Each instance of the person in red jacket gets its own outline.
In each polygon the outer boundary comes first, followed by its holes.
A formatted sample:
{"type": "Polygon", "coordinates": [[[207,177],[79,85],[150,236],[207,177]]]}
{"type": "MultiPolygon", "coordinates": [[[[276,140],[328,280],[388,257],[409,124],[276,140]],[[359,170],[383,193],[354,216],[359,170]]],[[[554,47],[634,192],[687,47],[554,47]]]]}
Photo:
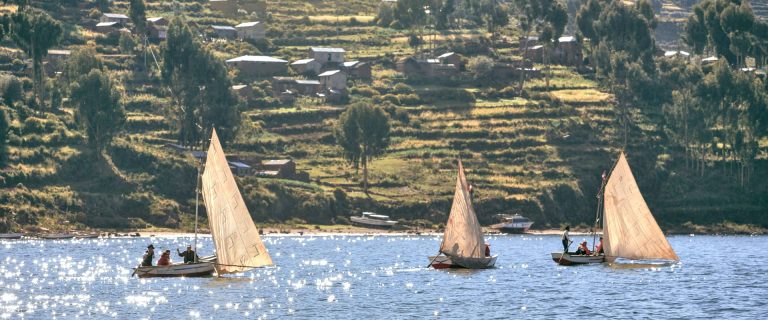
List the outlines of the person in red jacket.
{"type": "Polygon", "coordinates": [[[485,244],[485,257],[490,257],[491,255],[490,248],[490,244],[486,243],[485,244]]]}
{"type": "Polygon", "coordinates": [[[587,241],[583,241],[580,245],[576,252],[577,255],[591,255],[591,251],[587,248],[587,241]]]}
{"type": "Polygon", "coordinates": [[[604,254],[603,243],[603,238],[601,235],[600,240],[600,241],[595,250],[594,254],[597,255],[604,254]]]}
{"type": "Polygon", "coordinates": [[[167,250],[163,252],[157,263],[158,266],[165,266],[170,265],[170,250],[167,250]]]}

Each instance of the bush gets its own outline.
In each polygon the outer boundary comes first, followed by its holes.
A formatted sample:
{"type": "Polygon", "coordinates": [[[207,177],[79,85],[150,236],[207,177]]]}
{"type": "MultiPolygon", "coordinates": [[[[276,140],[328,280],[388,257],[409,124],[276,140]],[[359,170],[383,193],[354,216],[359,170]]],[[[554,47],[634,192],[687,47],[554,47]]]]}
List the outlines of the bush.
{"type": "Polygon", "coordinates": [[[491,74],[493,70],[494,62],[493,60],[485,56],[470,57],[467,67],[470,72],[472,72],[476,79],[487,79],[491,74]]]}
{"type": "Polygon", "coordinates": [[[380,94],[377,90],[368,86],[356,86],[351,89],[351,93],[371,98],[380,94]]]}
{"type": "Polygon", "coordinates": [[[9,105],[11,105],[23,98],[23,86],[21,81],[17,77],[10,75],[2,75],[0,78],[0,92],[4,101],[9,105]]]}
{"type": "Polygon", "coordinates": [[[394,93],[405,94],[409,94],[414,92],[414,89],[410,86],[404,83],[398,83],[393,87],[393,91],[394,93]]]}

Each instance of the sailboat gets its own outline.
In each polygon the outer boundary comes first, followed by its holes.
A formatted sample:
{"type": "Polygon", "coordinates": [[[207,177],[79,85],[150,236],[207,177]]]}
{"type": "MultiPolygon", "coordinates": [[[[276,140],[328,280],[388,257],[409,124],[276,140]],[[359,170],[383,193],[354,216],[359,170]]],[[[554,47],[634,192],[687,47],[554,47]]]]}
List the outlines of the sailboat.
{"type": "Polygon", "coordinates": [[[234,179],[216,132],[213,130],[204,171],[202,175],[202,192],[208,216],[209,225],[216,250],[216,257],[202,258],[194,263],[186,264],[181,263],[164,266],[139,267],[134,270],[139,277],[210,276],[215,271],[217,275],[232,273],[243,272],[254,268],[273,265],[272,260],[261,239],[234,179]]]}
{"type": "Polygon", "coordinates": [[[439,255],[429,257],[431,267],[436,269],[449,268],[458,268],[481,269],[494,267],[498,255],[486,256],[486,248],[482,230],[472,205],[472,199],[460,159],[455,192],[452,206],[439,251],[439,255]]]}
{"type": "MultiPolygon", "coordinates": [[[[619,258],[634,260],[679,261],[679,258],[667,240],[653,216],[642,195],[623,152],[622,151],[603,189],[603,243],[604,255],[594,256],[573,255],[569,253],[555,252],[551,253],[552,260],[562,265],[613,262],[619,258]]],[[[599,211],[597,221],[599,221],[599,211]]]]}

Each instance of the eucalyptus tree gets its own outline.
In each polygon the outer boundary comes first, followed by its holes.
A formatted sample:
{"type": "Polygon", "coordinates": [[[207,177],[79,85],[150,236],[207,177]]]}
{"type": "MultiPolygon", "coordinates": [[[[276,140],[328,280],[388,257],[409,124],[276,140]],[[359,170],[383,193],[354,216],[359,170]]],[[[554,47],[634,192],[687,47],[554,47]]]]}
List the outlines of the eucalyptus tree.
{"type": "Polygon", "coordinates": [[[32,58],[33,62],[33,76],[34,94],[37,99],[41,99],[44,95],[42,60],[47,54],[48,50],[57,44],[62,35],[62,28],[60,23],[43,11],[30,8],[13,13],[10,18],[11,37],[16,44],[32,58]]]}
{"type": "Polygon", "coordinates": [[[357,170],[362,166],[363,170],[364,191],[368,193],[368,164],[376,157],[382,155],[389,145],[390,126],[389,122],[389,118],[382,108],[361,103],[357,103],[350,106],[346,111],[342,113],[334,129],[334,135],[337,142],[343,151],[344,158],[357,170]]]}

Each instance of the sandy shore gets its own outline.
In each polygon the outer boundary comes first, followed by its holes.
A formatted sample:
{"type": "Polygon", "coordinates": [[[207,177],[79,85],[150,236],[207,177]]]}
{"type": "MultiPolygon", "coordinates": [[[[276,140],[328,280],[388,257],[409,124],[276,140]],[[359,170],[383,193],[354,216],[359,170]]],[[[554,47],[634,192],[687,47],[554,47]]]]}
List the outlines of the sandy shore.
{"type": "MultiPolygon", "coordinates": [[[[340,235],[388,235],[392,236],[415,235],[438,235],[443,232],[430,229],[412,230],[388,230],[353,226],[335,227],[331,229],[324,229],[319,226],[315,228],[260,228],[264,235],[300,235],[317,236],[340,235]]],[[[137,230],[128,232],[117,232],[121,235],[128,234],[132,235],[137,233],[142,237],[166,237],[170,238],[177,237],[193,237],[194,233],[170,230],[137,230]]],[[[525,234],[534,235],[559,235],[563,231],[555,229],[546,229],[544,230],[530,230],[525,234]]],[[[489,235],[498,234],[502,234],[495,230],[485,227],[484,232],[489,235]]],[[[590,232],[571,232],[571,236],[583,236],[590,235],[590,232]]],[[[199,237],[210,237],[209,233],[206,231],[198,234],[199,237]]]]}

